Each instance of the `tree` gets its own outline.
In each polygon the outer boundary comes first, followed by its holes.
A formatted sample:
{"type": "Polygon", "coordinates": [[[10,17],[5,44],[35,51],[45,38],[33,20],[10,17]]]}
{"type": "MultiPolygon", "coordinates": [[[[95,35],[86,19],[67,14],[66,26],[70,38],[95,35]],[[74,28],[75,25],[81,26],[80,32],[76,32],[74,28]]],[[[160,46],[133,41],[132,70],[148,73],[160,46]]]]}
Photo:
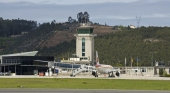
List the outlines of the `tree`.
{"type": "Polygon", "coordinates": [[[15,48],[14,53],[18,53],[17,48],[16,50],[15,48]]]}

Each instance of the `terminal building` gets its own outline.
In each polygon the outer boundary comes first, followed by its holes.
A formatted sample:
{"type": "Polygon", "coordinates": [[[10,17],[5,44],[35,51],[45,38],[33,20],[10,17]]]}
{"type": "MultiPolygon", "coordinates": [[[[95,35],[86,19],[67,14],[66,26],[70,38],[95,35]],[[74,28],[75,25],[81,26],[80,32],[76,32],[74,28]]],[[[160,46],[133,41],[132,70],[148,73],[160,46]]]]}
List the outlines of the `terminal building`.
{"type": "Polygon", "coordinates": [[[51,69],[54,64],[54,57],[52,56],[36,56],[36,55],[38,51],[32,51],[30,52],[26,52],[13,54],[1,55],[0,56],[0,72],[4,74],[7,73],[15,73],[17,75],[35,75],[37,74],[38,76],[38,72],[46,72],[51,69]]]}

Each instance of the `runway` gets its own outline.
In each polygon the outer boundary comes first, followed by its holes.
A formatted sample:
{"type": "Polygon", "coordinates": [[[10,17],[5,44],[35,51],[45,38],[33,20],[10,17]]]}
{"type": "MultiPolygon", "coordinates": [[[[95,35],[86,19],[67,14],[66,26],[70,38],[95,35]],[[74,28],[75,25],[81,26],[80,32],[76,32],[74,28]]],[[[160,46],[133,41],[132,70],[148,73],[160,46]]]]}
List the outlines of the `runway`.
{"type": "Polygon", "coordinates": [[[111,89],[113,90],[107,89],[109,90],[104,89],[106,90],[100,89],[0,89],[0,93],[169,93],[170,91],[155,91],[149,90],[151,91],[147,90],[115,90],[111,89]]]}

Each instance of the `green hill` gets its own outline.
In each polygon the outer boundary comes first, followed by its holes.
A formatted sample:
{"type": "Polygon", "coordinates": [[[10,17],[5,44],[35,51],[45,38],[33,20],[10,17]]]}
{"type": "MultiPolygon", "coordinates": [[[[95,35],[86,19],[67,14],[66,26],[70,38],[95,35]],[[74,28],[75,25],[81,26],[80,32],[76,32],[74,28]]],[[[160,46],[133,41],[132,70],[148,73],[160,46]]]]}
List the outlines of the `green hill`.
{"type": "Polygon", "coordinates": [[[147,28],[143,27],[139,29],[130,30],[126,30],[115,33],[109,34],[105,36],[97,37],[95,40],[95,49],[99,52],[100,62],[106,63],[109,62],[113,65],[124,65],[125,61],[125,56],[127,60],[127,65],[130,66],[131,64],[131,57],[134,60],[133,65],[135,65],[138,57],[139,65],[144,66],[149,66],[151,65],[152,57],[152,53],[154,53],[153,56],[153,61],[163,61],[167,63],[167,66],[169,63],[167,62],[170,62],[170,57],[169,59],[170,54],[169,49],[170,51],[170,37],[169,39],[170,33],[170,28],[164,27],[163,28],[159,27],[149,27],[147,28]]]}
{"type": "MultiPolygon", "coordinates": [[[[170,61],[169,55],[170,57],[170,51],[169,53],[170,47],[170,28],[168,27],[140,27],[142,28],[134,29],[130,29],[124,28],[124,30],[116,32],[117,33],[110,33],[103,36],[98,36],[95,40],[95,50],[98,51],[99,55],[100,63],[110,64],[114,66],[124,66],[125,60],[125,56],[127,61],[127,66],[131,66],[131,57],[133,60],[133,65],[134,65],[138,64],[136,63],[138,57],[139,65],[144,66],[149,66],[151,65],[152,57],[152,53],[154,53],[153,56],[154,63],[156,61],[161,61],[166,62],[168,66],[170,61]]],[[[75,45],[75,40],[73,40],[69,43],[67,42],[61,43],[61,44],[54,47],[40,49],[39,52],[40,55],[53,55],[58,59],[59,59],[71,57],[71,54],[75,53],[76,48],[75,45]]]]}

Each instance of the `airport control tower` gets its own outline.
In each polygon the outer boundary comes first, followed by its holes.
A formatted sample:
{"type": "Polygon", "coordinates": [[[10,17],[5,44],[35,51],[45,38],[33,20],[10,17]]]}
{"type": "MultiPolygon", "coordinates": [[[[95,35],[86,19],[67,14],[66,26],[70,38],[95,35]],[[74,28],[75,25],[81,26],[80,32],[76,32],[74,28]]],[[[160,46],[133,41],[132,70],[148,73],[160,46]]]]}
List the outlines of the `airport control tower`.
{"type": "Polygon", "coordinates": [[[80,13],[78,13],[77,17],[80,24],[80,25],[77,29],[77,33],[73,36],[76,36],[76,54],[78,58],[79,56],[81,62],[82,61],[89,61],[89,64],[92,64],[93,66],[94,62],[94,37],[97,36],[97,35],[93,33],[93,29],[94,29],[91,25],[89,21],[89,14],[86,12],[84,12],[84,15],[81,11],[80,13]]]}

